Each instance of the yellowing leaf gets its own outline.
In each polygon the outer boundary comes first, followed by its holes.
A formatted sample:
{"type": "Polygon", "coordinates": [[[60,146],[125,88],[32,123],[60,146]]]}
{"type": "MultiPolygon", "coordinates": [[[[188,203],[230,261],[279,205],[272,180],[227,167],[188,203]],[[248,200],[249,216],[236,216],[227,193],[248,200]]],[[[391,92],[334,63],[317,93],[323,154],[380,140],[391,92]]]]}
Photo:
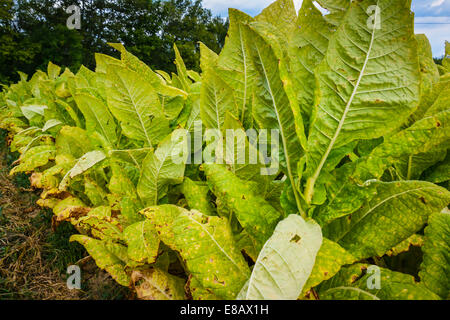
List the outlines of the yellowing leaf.
{"type": "Polygon", "coordinates": [[[257,16],[256,15],[256,20],[266,22],[271,24],[278,28],[283,34],[287,38],[289,38],[297,27],[296,21],[297,19],[297,15],[294,4],[293,0],[277,0],[267,7],[257,16]]]}
{"type": "Polygon", "coordinates": [[[219,57],[218,64],[219,68],[218,72],[221,78],[233,89],[233,93],[237,104],[237,112],[236,117],[246,124],[251,123],[251,104],[254,79],[256,75],[252,64],[250,60],[250,56],[244,34],[243,24],[254,20],[250,16],[236,9],[230,9],[229,12],[230,25],[224,47],[219,57]]]}
{"type": "Polygon", "coordinates": [[[124,230],[124,238],[128,245],[128,254],[129,258],[135,261],[140,262],[145,262],[151,264],[155,262],[158,255],[159,245],[159,239],[155,229],[154,229],[149,220],[145,220],[129,226],[124,230]]]}
{"type": "Polygon", "coordinates": [[[335,276],[320,286],[319,295],[320,299],[325,300],[439,300],[439,297],[429,290],[426,289],[423,285],[416,283],[413,276],[370,265],[360,264],[356,264],[349,267],[344,268],[335,276]],[[374,277],[379,277],[379,287],[375,287],[374,277]]]}
{"type": "Polygon", "coordinates": [[[205,183],[193,181],[186,177],[182,185],[182,191],[187,201],[189,208],[197,210],[203,213],[203,214],[212,216],[216,215],[215,209],[212,204],[212,200],[209,194],[209,187],[205,183]]]}
{"type": "Polygon", "coordinates": [[[183,279],[169,274],[156,268],[145,270],[136,270],[132,272],[131,279],[135,290],[139,299],[146,300],[185,300],[184,285],[184,281],[183,279]]]}
{"type": "Polygon", "coordinates": [[[323,238],[322,246],[320,248],[315,259],[315,263],[307,282],[303,288],[303,293],[306,293],[309,289],[317,286],[322,282],[331,278],[340,270],[342,266],[347,265],[353,263],[356,259],[344,249],[336,243],[326,238],[323,238]]]}
{"type": "Polygon", "coordinates": [[[194,274],[196,278],[204,289],[208,289],[218,297],[224,299],[234,299],[250,274],[248,266],[240,252],[235,246],[230,228],[226,219],[212,216],[206,216],[195,210],[190,211],[171,205],[164,205],[157,207],[151,207],[140,212],[148,218],[156,230],[162,242],[180,254],[190,273],[194,274]]]}
{"type": "Polygon", "coordinates": [[[49,161],[54,160],[56,153],[55,146],[51,145],[45,145],[41,146],[34,147],[30,149],[24,154],[20,158],[20,164],[12,169],[10,173],[12,175],[19,172],[28,172],[40,167],[45,166],[49,161]]]}
{"type": "Polygon", "coordinates": [[[450,280],[449,276],[450,270],[449,262],[450,258],[450,214],[446,211],[441,213],[435,213],[430,216],[428,227],[425,230],[425,241],[423,249],[424,254],[422,263],[420,267],[419,277],[425,286],[430,290],[437,294],[444,299],[448,299],[450,292],[450,280]]]}
{"type": "Polygon", "coordinates": [[[89,133],[97,132],[107,139],[107,140],[111,146],[115,145],[117,142],[116,127],[114,119],[110,113],[105,103],[101,100],[93,96],[85,94],[77,94],[74,98],[77,103],[78,108],[80,109],[84,116],[86,120],[86,128],[89,133]]]}
{"type": "Polygon", "coordinates": [[[125,270],[125,265],[121,259],[108,249],[104,242],[82,235],[73,235],[70,239],[71,242],[76,241],[83,245],[95,261],[98,267],[105,270],[120,284],[124,286],[129,286],[131,280],[129,275],[125,270]]]}
{"type": "Polygon", "coordinates": [[[200,113],[204,126],[211,129],[218,129],[220,133],[225,119],[225,115],[227,111],[236,113],[236,106],[232,89],[219,77],[216,71],[217,63],[217,59],[212,59],[208,48],[203,45],[201,46],[203,77],[200,98],[200,113]]]}
{"type": "Polygon", "coordinates": [[[384,255],[390,249],[420,230],[428,220],[429,215],[434,212],[442,210],[450,201],[450,192],[443,188],[427,182],[413,181],[401,181],[403,182],[377,183],[377,195],[357,211],[351,215],[335,220],[324,228],[324,235],[335,241],[358,259],[384,255]]]}
{"type": "Polygon", "coordinates": [[[204,164],[203,167],[212,191],[219,198],[234,212],[241,225],[252,239],[255,247],[259,251],[270,237],[279,221],[282,217],[281,213],[274,208],[258,193],[253,189],[249,183],[238,178],[224,166],[215,164],[204,164]]]}
{"type": "Polygon", "coordinates": [[[186,141],[182,138],[184,136],[177,134],[181,132],[176,132],[166,137],[161,143],[155,152],[149,152],[143,163],[143,167],[137,188],[137,192],[145,204],[149,206],[153,205],[157,205],[159,200],[166,195],[169,184],[182,184],[186,159],[183,155],[186,147],[186,141]]]}

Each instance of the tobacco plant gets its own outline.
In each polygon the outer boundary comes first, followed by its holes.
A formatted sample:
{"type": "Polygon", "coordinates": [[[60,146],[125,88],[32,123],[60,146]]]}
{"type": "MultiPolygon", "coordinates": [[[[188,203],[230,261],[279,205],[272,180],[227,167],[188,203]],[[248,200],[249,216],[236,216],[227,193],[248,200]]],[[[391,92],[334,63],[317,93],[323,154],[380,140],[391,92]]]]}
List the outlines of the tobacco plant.
{"type": "MultiPolygon", "coordinates": [[[[152,70],[119,44],[112,44],[121,54],[121,60],[96,53],[96,72],[83,67],[75,74],[50,63],[47,72],[38,71],[29,79],[22,73],[20,82],[4,88],[0,95],[1,127],[8,130],[11,150],[22,154],[10,173],[29,172],[33,187],[43,190],[38,204],[54,209],[53,225],[69,220],[81,233],[70,238],[82,244],[98,265],[122,285],[132,287],[141,299],[448,299],[450,287],[450,216],[447,207],[450,201],[449,182],[450,50],[448,42],[442,66],[434,63],[427,37],[414,34],[414,19],[409,0],[304,0],[298,15],[291,0],[278,0],[254,18],[234,9],[229,10],[230,25],[225,45],[219,56],[200,43],[202,74],[187,70],[175,46],[177,74],[152,70]],[[198,164],[173,160],[178,153],[191,159],[202,153],[202,144],[193,146],[176,134],[183,128],[192,136],[211,128],[225,134],[228,129],[279,131],[279,171],[261,174],[269,165],[229,161],[198,164]],[[418,270],[406,273],[397,261],[405,261],[418,270]],[[317,4],[328,12],[321,14],[317,4]]],[[[259,148],[246,136],[238,142],[247,149],[259,148]]],[[[216,149],[216,160],[224,155],[216,149]]]]}

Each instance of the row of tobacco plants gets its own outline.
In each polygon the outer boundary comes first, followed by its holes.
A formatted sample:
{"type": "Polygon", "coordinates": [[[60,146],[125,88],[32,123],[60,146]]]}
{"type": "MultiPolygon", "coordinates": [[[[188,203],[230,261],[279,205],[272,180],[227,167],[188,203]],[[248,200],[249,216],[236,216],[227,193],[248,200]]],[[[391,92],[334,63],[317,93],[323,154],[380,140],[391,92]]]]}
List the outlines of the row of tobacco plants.
{"type": "MultiPolygon", "coordinates": [[[[175,46],[177,73],[152,70],[119,44],[111,45],[121,53],[120,60],[97,53],[95,73],[83,67],[75,74],[50,63],[47,72],[38,71],[29,79],[22,73],[20,82],[4,88],[0,96],[0,123],[9,133],[10,149],[22,154],[10,173],[29,172],[33,187],[43,190],[38,205],[54,209],[54,226],[69,220],[79,232],[70,239],[83,245],[98,265],[122,285],[131,287],[142,299],[448,299],[450,286],[450,226],[449,201],[450,73],[449,44],[442,65],[435,65],[427,37],[414,34],[414,19],[409,0],[316,0],[328,13],[323,15],[311,0],[304,0],[298,15],[291,0],[278,0],[254,18],[234,9],[229,10],[230,26],[225,45],[219,56],[200,43],[202,73],[187,70],[175,46]],[[173,161],[173,156],[186,149],[193,158],[203,147],[187,145],[187,140],[173,137],[177,128],[193,132],[200,119],[204,129],[278,130],[280,138],[280,166],[278,172],[261,176],[266,164],[218,163],[188,164],[173,161]],[[420,255],[410,255],[408,274],[394,260],[417,249],[420,255]]],[[[258,147],[246,137],[238,143],[248,149],[258,147]]],[[[215,149],[217,159],[231,152],[215,149]]]]}

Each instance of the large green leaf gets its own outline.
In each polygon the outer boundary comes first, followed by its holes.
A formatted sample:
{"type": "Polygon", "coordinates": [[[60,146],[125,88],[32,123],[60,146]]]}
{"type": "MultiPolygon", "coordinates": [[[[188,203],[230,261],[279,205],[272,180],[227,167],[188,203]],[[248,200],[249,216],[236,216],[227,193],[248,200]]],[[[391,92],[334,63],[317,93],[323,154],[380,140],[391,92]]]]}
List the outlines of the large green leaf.
{"type": "Polygon", "coordinates": [[[98,267],[105,270],[120,284],[124,286],[129,286],[130,282],[130,276],[126,273],[125,268],[125,263],[113,252],[111,250],[103,241],[98,240],[82,235],[73,235],[70,239],[71,242],[76,241],[83,245],[95,261],[98,267]]]}
{"type": "MultiPolygon", "coordinates": [[[[250,28],[263,38],[266,43],[271,49],[273,53],[279,61],[278,66],[279,76],[285,92],[290,104],[290,108],[294,117],[295,130],[296,130],[298,138],[303,148],[306,146],[306,136],[304,130],[303,118],[298,104],[297,97],[298,88],[296,83],[294,81],[295,76],[291,66],[291,58],[288,53],[289,43],[278,29],[269,23],[258,21],[249,24],[250,28]]],[[[276,88],[276,82],[274,84],[276,88]]]]}
{"type": "Polygon", "coordinates": [[[277,224],[282,217],[281,213],[271,206],[258,191],[258,187],[251,183],[241,180],[224,166],[215,164],[204,164],[203,167],[212,191],[219,198],[229,207],[236,216],[241,225],[252,239],[255,247],[259,251],[272,234],[277,224]]]}
{"type": "Polygon", "coordinates": [[[272,236],[266,243],[260,253],[254,267],[250,278],[239,295],[239,298],[247,300],[296,300],[302,291],[303,287],[310,275],[313,268],[316,256],[322,243],[322,236],[320,226],[312,220],[305,221],[298,215],[290,215],[278,224],[272,236]]]}
{"type": "Polygon", "coordinates": [[[411,155],[401,160],[396,163],[397,174],[403,179],[408,180],[419,180],[421,175],[424,171],[432,166],[437,163],[444,160],[446,156],[448,147],[448,143],[444,143],[444,145],[439,145],[434,148],[426,153],[420,153],[415,155],[411,155]]]}
{"type": "Polygon", "coordinates": [[[183,97],[181,96],[170,97],[168,96],[160,96],[160,100],[161,102],[162,108],[167,119],[172,120],[176,119],[179,116],[183,109],[185,105],[185,101],[183,97]]]}
{"type": "Polygon", "coordinates": [[[184,291],[184,280],[181,278],[168,274],[168,273],[156,268],[151,268],[153,269],[136,270],[132,272],[131,279],[138,298],[144,300],[182,300],[186,299],[184,291]]]}
{"type": "Polygon", "coordinates": [[[445,159],[440,163],[436,166],[429,172],[425,175],[425,180],[435,183],[440,183],[445,182],[450,180],[450,154],[447,150],[447,155],[445,159]]]}
{"type": "Polygon", "coordinates": [[[257,16],[255,20],[265,22],[271,24],[277,28],[287,38],[291,37],[292,34],[297,27],[296,21],[297,19],[297,15],[294,4],[293,0],[277,0],[267,7],[257,16]]]}
{"type": "Polygon", "coordinates": [[[447,79],[443,79],[435,85],[433,91],[435,95],[431,98],[433,102],[426,112],[424,117],[432,116],[442,111],[449,110],[450,94],[450,74],[447,79]],[[439,94],[437,94],[434,91],[439,91],[439,94]]]}
{"type": "MultiPolygon", "coordinates": [[[[107,241],[122,241],[123,237],[121,227],[118,220],[113,217],[110,206],[97,207],[86,214],[86,209],[83,208],[77,199],[73,199],[73,201],[65,204],[64,206],[64,210],[57,213],[57,218],[60,220],[64,219],[69,221],[83,233],[89,233],[95,238],[107,241]]],[[[55,213],[62,207],[59,203],[54,209],[55,213]]]]}
{"type": "Polygon", "coordinates": [[[436,64],[434,63],[431,45],[427,37],[423,34],[419,34],[415,36],[418,44],[418,53],[420,65],[421,85],[421,98],[418,109],[411,115],[410,120],[412,122],[416,121],[422,118],[425,113],[430,106],[431,99],[430,98],[433,94],[433,85],[438,82],[440,77],[438,69],[436,64]]]}
{"type": "Polygon", "coordinates": [[[217,215],[216,210],[213,205],[212,199],[209,193],[209,188],[206,183],[197,181],[193,181],[186,176],[182,185],[182,192],[186,199],[188,205],[190,209],[194,209],[199,211],[206,215],[214,216],[217,215]]]}
{"type": "Polygon", "coordinates": [[[152,146],[158,144],[169,132],[169,124],[164,114],[158,97],[154,88],[137,73],[121,66],[113,65],[109,65],[108,70],[107,77],[109,81],[106,82],[107,88],[107,96],[108,106],[113,114],[120,122],[124,134],[129,138],[142,141],[148,146],[152,146]]]}
{"type": "Polygon", "coordinates": [[[76,164],[70,171],[70,178],[74,178],[74,177],[83,173],[98,163],[106,159],[106,155],[101,151],[99,150],[95,150],[90,152],[89,152],[84,155],[78,160],[76,164]]]}
{"type": "Polygon", "coordinates": [[[156,91],[162,95],[171,97],[178,96],[186,97],[187,93],[184,91],[174,87],[168,86],[162,78],[158,75],[147,65],[125,49],[125,47],[121,44],[116,44],[110,43],[110,45],[121,53],[121,59],[125,66],[134,71],[140,74],[145,80],[149,82],[156,91]]]}
{"type": "Polygon", "coordinates": [[[183,127],[190,132],[201,129],[195,129],[195,123],[200,122],[201,118],[200,114],[201,108],[200,106],[201,102],[201,83],[197,83],[192,86],[190,94],[186,102],[185,107],[179,117],[178,122],[183,127]]]}
{"type": "Polygon", "coordinates": [[[30,121],[37,117],[38,118],[42,118],[44,115],[44,111],[49,107],[45,105],[38,105],[32,104],[34,105],[26,105],[21,107],[21,110],[24,116],[30,121]]]}
{"type": "Polygon", "coordinates": [[[54,80],[55,79],[60,75],[61,71],[61,67],[60,67],[56,65],[51,62],[49,62],[47,68],[47,73],[50,79],[54,80]]]}
{"type": "MultiPolygon", "coordinates": [[[[279,131],[280,139],[280,147],[283,158],[281,159],[292,186],[296,186],[295,182],[296,172],[296,165],[302,154],[302,149],[296,128],[295,118],[291,108],[289,99],[284,89],[282,81],[280,77],[280,70],[278,61],[280,53],[277,55],[272,46],[262,37],[252,29],[245,27],[245,35],[249,44],[252,62],[257,74],[255,81],[254,103],[252,112],[255,120],[261,129],[275,129],[279,131]]],[[[296,196],[297,204],[300,211],[300,205],[296,188],[293,189],[296,196]]]]}
{"type": "Polygon", "coordinates": [[[201,53],[203,76],[200,98],[200,113],[203,124],[206,128],[217,129],[221,132],[223,124],[225,120],[225,115],[227,111],[234,113],[236,113],[236,105],[232,89],[219,77],[216,71],[217,63],[217,56],[214,57],[213,53],[205,46],[201,44],[201,53]]]}
{"type": "Polygon", "coordinates": [[[441,146],[446,144],[450,135],[450,129],[449,125],[450,115],[450,110],[446,110],[432,116],[427,117],[415,123],[410,127],[388,138],[380,145],[373,150],[368,157],[362,159],[356,166],[356,172],[352,175],[359,181],[381,177],[384,171],[391,165],[403,162],[405,158],[421,154],[431,153],[441,146]]]}
{"type": "Polygon", "coordinates": [[[324,300],[439,300],[439,297],[420,284],[416,283],[413,276],[370,265],[360,264],[356,264],[342,269],[337,275],[321,285],[318,293],[320,298],[324,300]],[[379,276],[379,287],[368,287],[377,283],[370,278],[379,276]]]}
{"type": "Polygon", "coordinates": [[[310,202],[314,193],[314,186],[323,169],[327,167],[327,162],[333,153],[356,139],[373,139],[383,135],[399,126],[416,107],[419,99],[419,89],[420,79],[417,55],[417,45],[414,35],[413,16],[409,10],[410,1],[366,0],[361,2],[353,2],[341,25],[331,38],[326,56],[316,69],[317,88],[315,110],[308,142],[307,165],[306,176],[309,177],[305,194],[307,201],[310,202]],[[377,5],[380,11],[379,16],[380,28],[376,22],[371,27],[367,11],[371,5],[377,5]]]}
{"type": "Polygon", "coordinates": [[[192,84],[191,80],[189,78],[187,69],[185,64],[177,47],[175,43],[174,45],[175,57],[175,63],[177,70],[177,75],[181,83],[182,87],[184,91],[189,92],[191,84],[192,84]]]}
{"type": "Polygon", "coordinates": [[[203,287],[210,290],[218,297],[224,299],[234,299],[250,274],[248,266],[240,252],[236,248],[229,225],[227,220],[223,218],[208,216],[194,210],[190,211],[171,205],[163,205],[158,207],[153,207],[146,209],[141,212],[149,219],[163,242],[173,250],[177,251],[184,261],[189,272],[193,274],[203,287]]]}
{"type": "Polygon", "coordinates": [[[68,171],[59,186],[60,190],[65,190],[67,186],[69,180],[84,173],[99,163],[106,159],[106,155],[102,151],[98,150],[94,150],[87,153],[78,159],[74,166],[68,171]]]}
{"type": "Polygon", "coordinates": [[[450,272],[450,213],[447,212],[435,213],[430,216],[428,227],[425,230],[425,241],[423,249],[424,255],[419,274],[422,283],[430,290],[437,294],[444,299],[449,299],[450,295],[450,280],[449,276],[450,272]]]}
{"type": "Polygon", "coordinates": [[[348,0],[317,0],[317,1],[322,8],[330,12],[326,16],[325,14],[325,19],[330,23],[336,26],[338,26],[342,21],[343,20],[346,13],[349,8],[352,1],[348,0]]]}
{"type": "MultiPolygon", "coordinates": [[[[353,163],[347,164],[333,172],[334,178],[327,178],[328,200],[328,204],[320,208],[316,214],[317,219],[322,222],[328,222],[351,213],[358,209],[363,204],[366,199],[370,199],[374,193],[373,186],[366,182],[372,179],[380,179],[385,171],[391,166],[401,164],[405,162],[405,160],[420,154],[426,155],[433,152],[439,147],[446,144],[450,135],[448,124],[449,120],[450,112],[444,111],[434,116],[430,116],[415,123],[410,127],[396,134],[385,139],[385,141],[374,149],[368,156],[364,157],[353,163]]],[[[443,152],[437,155],[440,158],[443,152]]]]}
{"type": "Polygon", "coordinates": [[[446,73],[450,73],[450,42],[446,41],[445,44],[445,51],[444,60],[443,58],[442,64],[445,69],[446,73]]]}
{"type": "Polygon", "coordinates": [[[331,278],[340,270],[342,266],[347,265],[353,263],[356,259],[344,249],[336,243],[324,237],[322,244],[316,256],[315,263],[307,282],[306,283],[303,288],[303,293],[307,293],[309,289],[317,286],[322,282],[331,278]]]}
{"type": "Polygon", "coordinates": [[[63,124],[60,120],[56,119],[51,119],[47,121],[46,122],[42,128],[42,132],[50,131],[52,129],[58,126],[63,124]]]}
{"type": "Polygon", "coordinates": [[[249,181],[253,181],[259,184],[261,192],[259,192],[267,198],[276,188],[272,188],[269,183],[274,179],[274,175],[270,167],[268,168],[266,164],[261,163],[262,155],[258,149],[257,141],[249,141],[252,139],[256,140],[257,136],[251,137],[246,133],[240,121],[230,113],[228,111],[225,116],[224,129],[226,136],[223,144],[225,148],[224,155],[225,162],[236,176],[242,180],[249,181]]]}
{"type": "Polygon", "coordinates": [[[26,153],[21,156],[20,160],[20,164],[12,169],[10,173],[12,175],[19,172],[29,172],[39,167],[46,165],[49,161],[54,160],[56,155],[56,151],[55,146],[51,145],[42,145],[44,146],[39,146],[29,149],[26,153]]]}
{"type": "Polygon", "coordinates": [[[300,28],[293,33],[289,45],[289,54],[293,77],[292,78],[297,88],[302,88],[302,90],[297,90],[297,98],[305,123],[305,127],[308,127],[309,120],[314,104],[314,92],[316,85],[314,71],[316,67],[322,60],[326,52],[328,46],[329,38],[332,33],[333,25],[327,23],[321,13],[314,5],[312,0],[303,0],[297,23],[300,28]]]}
{"type": "Polygon", "coordinates": [[[117,163],[113,160],[110,165],[112,173],[111,177],[107,186],[113,197],[121,201],[125,198],[132,200],[136,204],[141,205],[138,199],[138,195],[135,186],[120,163],[117,163]]]}
{"type": "Polygon", "coordinates": [[[159,239],[155,229],[154,229],[149,220],[144,220],[136,223],[127,227],[124,231],[124,238],[128,246],[128,257],[133,260],[139,262],[145,262],[151,264],[155,262],[158,255],[159,247],[159,239]]]}
{"type": "Polygon", "coordinates": [[[137,191],[140,197],[147,206],[157,205],[159,200],[166,195],[169,184],[179,184],[183,182],[186,156],[186,140],[176,134],[180,132],[175,131],[172,135],[167,136],[160,144],[155,152],[149,152],[143,163],[141,174],[137,187],[137,191]],[[184,158],[178,158],[184,153],[184,158]]]}
{"type": "Polygon", "coordinates": [[[403,182],[376,183],[377,195],[370,200],[357,211],[352,214],[333,221],[323,229],[324,235],[337,243],[358,259],[384,255],[390,249],[420,230],[428,220],[429,215],[437,211],[441,211],[450,201],[450,192],[443,188],[428,182],[414,181],[401,181],[403,182]]]}
{"type": "Polygon", "coordinates": [[[61,129],[58,135],[57,135],[55,143],[57,154],[61,154],[70,155],[77,159],[81,157],[85,154],[89,152],[94,150],[94,147],[92,141],[86,131],[81,128],[64,126],[61,129]]]}
{"type": "Polygon", "coordinates": [[[219,57],[218,66],[221,68],[217,71],[221,77],[233,90],[237,106],[237,117],[245,124],[249,123],[251,116],[251,108],[252,88],[254,83],[255,71],[251,63],[244,33],[243,24],[254,20],[250,16],[236,9],[229,9],[229,13],[230,25],[224,47],[219,57]]]}
{"type": "Polygon", "coordinates": [[[88,198],[94,207],[105,205],[107,204],[107,191],[98,183],[95,180],[88,176],[84,177],[84,185],[85,193],[88,198]]]}
{"type": "Polygon", "coordinates": [[[116,125],[114,119],[110,113],[105,103],[101,100],[93,96],[86,94],[78,94],[74,96],[74,98],[78,107],[83,114],[86,121],[86,129],[90,135],[94,132],[100,133],[108,142],[111,146],[116,145],[117,141],[116,129],[116,125]]]}
{"type": "Polygon", "coordinates": [[[450,74],[440,76],[439,81],[433,83],[432,90],[427,91],[427,93],[422,95],[421,98],[420,105],[416,111],[410,117],[412,121],[417,121],[424,117],[431,115],[443,110],[447,109],[447,105],[449,104],[444,102],[448,99],[448,90],[450,90],[450,74]],[[436,101],[440,98],[440,102],[436,101]]]}

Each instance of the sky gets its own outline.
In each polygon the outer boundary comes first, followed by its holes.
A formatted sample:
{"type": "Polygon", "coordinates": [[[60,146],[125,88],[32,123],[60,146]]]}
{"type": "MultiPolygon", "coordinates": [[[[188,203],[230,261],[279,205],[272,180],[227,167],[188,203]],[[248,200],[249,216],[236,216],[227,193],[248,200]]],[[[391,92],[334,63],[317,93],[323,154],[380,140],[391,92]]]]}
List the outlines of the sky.
{"type": "MultiPolygon", "coordinates": [[[[441,57],[444,53],[445,40],[450,41],[450,0],[412,0],[412,9],[415,13],[415,33],[421,33],[426,34],[430,41],[433,51],[434,57],[441,57]]],[[[260,11],[269,5],[274,0],[203,0],[203,5],[212,10],[213,14],[226,17],[227,13],[229,7],[235,8],[245,12],[253,16],[257,15],[260,11]]],[[[302,0],[294,0],[295,5],[299,10],[302,0]]]]}

